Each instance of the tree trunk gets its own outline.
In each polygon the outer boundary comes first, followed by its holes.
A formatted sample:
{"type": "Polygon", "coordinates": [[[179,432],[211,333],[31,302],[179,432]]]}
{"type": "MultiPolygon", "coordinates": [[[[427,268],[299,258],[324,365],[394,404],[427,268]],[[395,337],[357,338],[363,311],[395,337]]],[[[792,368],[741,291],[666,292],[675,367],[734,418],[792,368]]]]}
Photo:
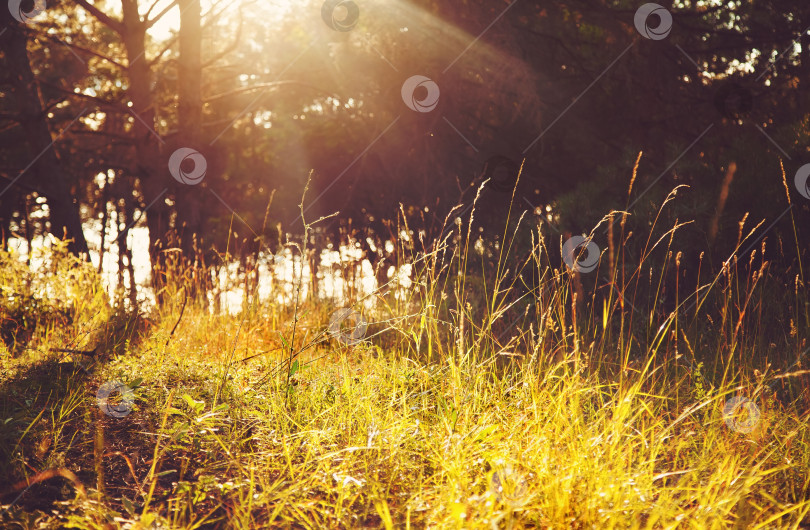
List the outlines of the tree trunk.
{"type": "Polygon", "coordinates": [[[0,37],[11,82],[13,96],[19,112],[21,131],[21,137],[28,141],[30,148],[27,156],[32,162],[32,166],[17,176],[44,196],[47,200],[52,233],[58,237],[69,239],[68,250],[78,256],[88,257],[88,246],[84,236],[77,201],[73,198],[69,184],[69,176],[65,174],[55,148],[51,134],[27,53],[27,38],[20,26],[11,16],[9,10],[0,9],[0,26],[9,29],[0,37]]]}
{"type": "Polygon", "coordinates": [[[170,184],[166,179],[169,175],[168,169],[161,166],[160,146],[164,143],[155,130],[155,109],[150,86],[151,73],[145,51],[146,25],[139,15],[137,0],[122,0],[122,37],[125,45],[128,62],[129,94],[131,100],[135,123],[136,139],[136,157],[139,163],[139,176],[146,205],[152,204],[146,212],[146,217],[150,241],[149,250],[152,267],[152,282],[157,293],[165,282],[162,264],[161,253],[170,227],[169,223],[170,213],[165,201],[160,195],[164,193],[170,184]]]}
{"type": "MultiPolygon", "coordinates": [[[[190,147],[207,156],[200,143],[200,133],[202,123],[201,68],[201,13],[200,0],[179,0],[178,4],[181,12],[179,36],[178,109],[179,143],[178,147],[190,147]]],[[[190,263],[195,261],[195,243],[200,244],[199,238],[202,232],[201,214],[204,190],[198,185],[192,186],[179,186],[178,191],[177,210],[178,216],[177,229],[180,236],[180,242],[185,260],[190,263]]]]}

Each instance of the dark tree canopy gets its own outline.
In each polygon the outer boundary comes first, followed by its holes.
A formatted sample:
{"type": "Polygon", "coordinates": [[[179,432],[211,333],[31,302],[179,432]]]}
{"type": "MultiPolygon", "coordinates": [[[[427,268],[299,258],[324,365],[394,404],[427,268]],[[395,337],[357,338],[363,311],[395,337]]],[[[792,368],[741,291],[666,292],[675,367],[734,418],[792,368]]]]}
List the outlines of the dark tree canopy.
{"type": "Polygon", "coordinates": [[[248,255],[263,247],[270,251],[304,231],[299,204],[307,177],[313,179],[303,207],[307,222],[335,214],[312,228],[315,246],[336,245],[359,228],[364,233],[356,240],[372,260],[393,259],[383,242],[401,236],[403,214],[415,240],[440,237],[451,209],[465,220],[481,183],[476,230],[490,245],[501,237],[507,216],[539,218],[549,236],[589,232],[609,211],[629,209],[629,229],[647,228],[669,193],[680,184],[679,201],[663,213],[669,220],[694,221],[680,233],[689,261],[704,253],[722,261],[737,243],[740,220],[777,222],[773,234],[793,238],[791,222],[808,225],[808,202],[791,184],[808,153],[808,82],[810,78],[810,5],[803,0],[662,2],[672,19],[670,33],[653,33],[666,19],[653,12],[637,29],[639,2],[612,0],[533,2],[435,1],[339,3],[330,19],[332,3],[287,4],[122,0],[120,10],[110,1],[49,2],[45,11],[25,23],[3,14],[1,73],[0,228],[4,236],[47,232],[72,239],[74,253],[88,251],[82,231],[117,222],[105,243],[131,253],[124,236],[131,226],[148,226],[152,261],[157,266],[165,249],[177,247],[189,260],[225,249],[248,255]],[[791,216],[779,217],[789,205],[786,191],[793,205],[791,216]],[[637,179],[630,182],[640,152],[637,179]]]}

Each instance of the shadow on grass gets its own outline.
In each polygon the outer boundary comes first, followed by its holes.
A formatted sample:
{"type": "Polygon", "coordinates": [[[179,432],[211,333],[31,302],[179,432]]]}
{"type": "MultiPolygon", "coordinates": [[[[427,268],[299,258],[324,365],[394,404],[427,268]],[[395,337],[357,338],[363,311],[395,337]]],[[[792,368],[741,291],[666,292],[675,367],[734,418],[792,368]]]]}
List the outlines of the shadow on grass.
{"type": "Polygon", "coordinates": [[[83,486],[114,490],[126,487],[126,476],[133,482],[127,461],[120,457],[103,458],[106,454],[125,451],[126,441],[133,438],[132,433],[146,429],[132,417],[115,418],[106,416],[96,404],[96,394],[102,382],[97,373],[102,364],[113,356],[122,354],[138,345],[144,335],[144,328],[142,319],[122,316],[107,322],[102,332],[95,338],[96,346],[91,350],[76,349],[75,344],[53,345],[29,355],[30,363],[25,357],[0,360],[0,478],[0,511],[50,512],[56,502],[70,500],[83,486]],[[99,443],[95,443],[100,428],[102,435],[99,443]],[[41,358],[43,350],[47,358],[41,358]]]}

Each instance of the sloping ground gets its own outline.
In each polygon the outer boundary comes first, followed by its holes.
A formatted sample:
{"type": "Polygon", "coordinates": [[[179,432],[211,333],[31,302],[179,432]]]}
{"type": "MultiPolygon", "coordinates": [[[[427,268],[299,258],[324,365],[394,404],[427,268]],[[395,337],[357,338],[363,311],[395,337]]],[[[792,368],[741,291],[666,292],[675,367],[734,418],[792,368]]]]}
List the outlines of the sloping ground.
{"type": "Polygon", "coordinates": [[[501,360],[445,360],[438,364],[419,363],[364,342],[351,346],[323,340],[280,371],[278,353],[261,353],[273,346],[257,330],[268,323],[189,311],[171,336],[177,314],[155,324],[117,356],[104,356],[80,369],[75,362],[56,362],[58,355],[29,351],[18,359],[4,358],[1,414],[3,495],[0,525],[5,528],[241,528],[264,527],[309,528],[647,528],[796,527],[810,524],[810,433],[807,416],[781,403],[773,393],[761,391],[755,403],[759,416],[723,417],[723,407],[738,389],[711,387],[694,374],[675,380],[637,368],[609,385],[588,374],[588,357],[570,355],[552,364],[532,356],[504,364],[501,360]],[[115,380],[132,387],[131,404],[114,391],[106,409],[97,403],[98,388],[115,380]]]}

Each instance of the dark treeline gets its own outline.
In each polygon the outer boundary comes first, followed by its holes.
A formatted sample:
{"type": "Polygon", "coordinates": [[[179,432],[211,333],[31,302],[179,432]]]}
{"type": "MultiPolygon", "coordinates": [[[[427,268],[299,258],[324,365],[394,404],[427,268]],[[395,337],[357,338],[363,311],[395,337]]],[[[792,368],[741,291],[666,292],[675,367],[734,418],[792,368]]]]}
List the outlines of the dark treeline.
{"type": "MultiPolygon", "coordinates": [[[[402,236],[403,214],[414,240],[430,241],[441,234],[449,211],[458,204],[469,205],[486,177],[475,218],[489,245],[501,236],[509,207],[515,217],[526,210],[552,238],[588,232],[610,211],[629,208],[628,227],[642,243],[662,203],[675,186],[687,185],[664,213],[664,226],[691,221],[676,234],[684,263],[696,268],[701,252],[715,269],[734,251],[741,233],[761,222],[793,277],[807,246],[810,203],[794,186],[794,176],[807,157],[810,92],[810,4],[803,0],[661,2],[673,19],[670,34],[653,34],[668,25],[667,16],[654,12],[637,27],[640,2],[617,0],[402,2],[307,2],[283,9],[268,2],[123,1],[53,1],[27,23],[0,9],[0,232],[3,240],[47,233],[71,239],[72,252],[87,254],[86,220],[97,219],[109,230],[103,245],[128,256],[126,231],[142,218],[149,230],[151,263],[158,265],[166,248],[179,248],[187,259],[204,258],[216,249],[252,257],[262,245],[276,253],[281,243],[304,232],[298,205],[309,174],[313,177],[304,205],[307,222],[339,212],[313,228],[311,243],[320,248],[354,237],[372,262],[396,263],[384,242],[402,236]],[[641,152],[636,181],[630,189],[631,174],[641,152]],[[165,21],[175,21],[173,31],[157,30],[165,21]]],[[[27,14],[36,8],[30,0],[20,11],[27,14]]]]}

